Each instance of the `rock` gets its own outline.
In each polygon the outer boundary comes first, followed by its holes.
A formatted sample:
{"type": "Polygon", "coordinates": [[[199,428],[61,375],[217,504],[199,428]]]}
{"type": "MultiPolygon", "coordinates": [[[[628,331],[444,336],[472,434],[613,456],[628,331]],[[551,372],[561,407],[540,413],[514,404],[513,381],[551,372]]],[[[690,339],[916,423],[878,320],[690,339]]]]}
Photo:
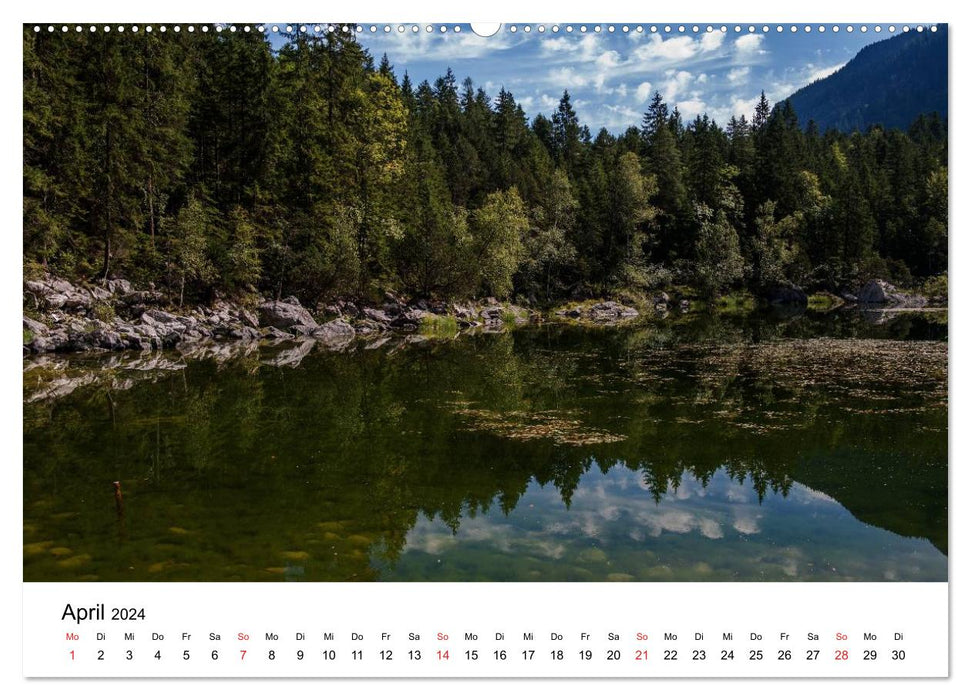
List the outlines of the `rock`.
{"type": "Polygon", "coordinates": [[[690,301],[687,299],[681,299],[679,306],[681,313],[686,313],[690,311],[690,301]]]}
{"type": "Polygon", "coordinates": [[[254,329],[259,327],[259,320],[253,312],[244,308],[239,308],[236,315],[239,321],[249,327],[254,329]]]}
{"type": "Polygon", "coordinates": [[[277,328],[286,330],[296,326],[303,326],[314,328],[318,325],[309,312],[298,303],[294,304],[287,301],[268,302],[258,306],[260,326],[273,326],[277,328]]]}
{"type": "Polygon", "coordinates": [[[25,316],[23,318],[23,326],[24,330],[30,331],[35,338],[39,336],[46,335],[50,329],[45,324],[25,316]]]}
{"type": "Polygon", "coordinates": [[[248,326],[237,324],[233,324],[213,329],[213,335],[229,338],[235,340],[258,340],[260,337],[260,332],[256,329],[248,326]]]}
{"type": "Polygon", "coordinates": [[[413,309],[407,309],[391,322],[391,326],[400,330],[407,331],[412,331],[417,330],[421,320],[429,314],[419,309],[415,308],[413,309]]]}
{"type": "Polygon", "coordinates": [[[295,325],[288,328],[288,330],[295,335],[300,336],[308,336],[312,335],[314,331],[317,327],[317,325],[312,326],[304,325],[295,325]]]}
{"type": "Polygon", "coordinates": [[[842,291],[839,296],[842,300],[847,303],[852,304],[858,303],[859,300],[857,296],[853,294],[846,291],[842,291]]]}
{"type": "Polygon", "coordinates": [[[808,302],[808,297],[802,289],[795,285],[789,286],[780,285],[769,290],[766,297],[770,304],[780,306],[806,306],[808,302]]]}
{"type": "Polygon", "coordinates": [[[161,336],[162,346],[166,348],[173,348],[182,342],[182,336],[180,332],[174,330],[170,330],[161,336]]]}
{"type": "Polygon", "coordinates": [[[133,290],[133,286],[128,280],[122,279],[112,279],[107,281],[107,288],[113,295],[129,295],[133,290]]]}
{"type": "Polygon", "coordinates": [[[69,341],[67,333],[61,330],[56,330],[45,336],[40,336],[32,340],[28,345],[32,352],[42,354],[42,353],[53,352],[66,348],[69,341]]]}
{"type": "Polygon", "coordinates": [[[100,287],[93,287],[88,291],[92,299],[103,301],[109,299],[113,296],[111,292],[107,289],[100,287]]]}
{"type": "Polygon", "coordinates": [[[93,346],[108,350],[122,350],[127,349],[128,345],[119,333],[112,331],[99,329],[94,331],[89,334],[88,342],[93,346]]]}
{"type": "Polygon", "coordinates": [[[133,333],[121,333],[120,336],[127,349],[142,351],[151,349],[152,345],[151,341],[141,337],[133,333]]]}
{"type": "Polygon", "coordinates": [[[883,304],[888,303],[890,295],[896,292],[896,288],[891,284],[883,280],[877,279],[871,279],[863,286],[857,295],[859,302],[863,304],[883,304]]]}
{"type": "Polygon", "coordinates": [[[302,306],[300,300],[295,296],[291,295],[286,297],[282,299],[282,302],[292,305],[298,306],[302,306]]]}
{"type": "Polygon", "coordinates": [[[148,309],[142,316],[142,320],[151,325],[154,321],[155,323],[168,324],[175,323],[177,319],[176,315],[161,309],[148,309]]]}
{"type": "Polygon", "coordinates": [[[501,319],[503,311],[503,308],[500,306],[491,306],[483,309],[480,313],[480,317],[484,319],[501,319]]]}
{"type": "Polygon", "coordinates": [[[653,302],[655,306],[662,305],[666,305],[671,301],[669,296],[666,292],[662,291],[657,294],[653,297],[653,302]]]}
{"type": "Polygon", "coordinates": [[[858,295],[859,303],[866,305],[881,305],[896,308],[922,308],[927,305],[927,300],[924,296],[908,294],[900,292],[891,284],[883,280],[873,279],[865,284],[858,295]]]}
{"type": "Polygon", "coordinates": [[[281,330],[271,326],[269,326],[263,330],[263,337],[272,340],[289,339],[294,338],[292,334],[281,330]]]}
{"type": "Polygon", "coordinates": [[[74,293],[77,289],[71,283],[65,280],[57,278],[49,278],[47,285],[51,290],[65,295],[74,293]]]}
{"type": "Polygon", "coordinates": [[[360,311],[365,318],[380,323],[384,323],[386,324],[391,322],[392,318],[386,311],[377,309],[368,308],[364,308],[360,311]]]}
{"type": "Polygon", "coordinates": [[[452,310],[455,317],[459,319],[472,319],[475,315],[475,309],[471,304],[467,305],[463,305],[456,302],[452,304],[452,310]]]}
{"type": "Polygon", "coordinates": [[[133,291],[124,295],[121,300],[126,304],[132,306],[138,304],[146,305],[159,303],[162,299],[162,293],[154,291],[133,291]]]}
{"type": "Polygon", "coordinates": [[[390,327],[388,323],[383,323],[365,318],[367,319],[360,319],[353,324],[357,333],[368,334],[387,331],[390,327]]]}
{"type": "Polygon", "coordinates": [[[316,327],[311,333],[315,338],[324,339],[343,337],[345,338],[355,336],[355,329],[348,323],[342,319],[337,319],[316,327]]]}
{"type": "Polygon", "coordinates": [[[586,315],[589,319],[595,322],[610,322],[635,317],[640,314],[636,309],[626,306],[614,301],[605,301],[593,305],[587,310],[586,315]]]}
{"type": "Polygon", "coordinates": [[[64,307],[68,300],[68,297],[62,294],[52,293],[45,296],[41,299],[42,304],[48,308],[53,309],[58,309],[64,307]]]}

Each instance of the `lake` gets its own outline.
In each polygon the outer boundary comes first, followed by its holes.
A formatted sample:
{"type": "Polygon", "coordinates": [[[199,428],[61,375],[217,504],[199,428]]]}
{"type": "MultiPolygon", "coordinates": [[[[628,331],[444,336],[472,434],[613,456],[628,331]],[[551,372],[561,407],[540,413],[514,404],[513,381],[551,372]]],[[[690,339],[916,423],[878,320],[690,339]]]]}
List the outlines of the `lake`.
{"type": "Polygon", "coordinates": [[[338,353],[311,344],[220,346],[190,354],[67,356],[24,361],[24,580],[253,581],[441,580],[448,581],[680,581],[947,581],[947,319],[920,313],[873,318],[847,311],[823,315],[692,316],[604,329],[552,325],[418,342],[402,337],[359,343],[338,353]]]}

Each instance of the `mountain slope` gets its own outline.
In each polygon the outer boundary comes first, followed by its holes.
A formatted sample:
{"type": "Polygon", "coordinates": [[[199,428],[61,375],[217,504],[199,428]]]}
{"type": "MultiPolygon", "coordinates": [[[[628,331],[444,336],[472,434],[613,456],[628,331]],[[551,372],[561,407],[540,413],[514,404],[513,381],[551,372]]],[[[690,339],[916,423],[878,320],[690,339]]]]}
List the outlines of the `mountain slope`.
{"type": "Polygon", "coordinates": [[[862,130],[873,124],[880,124],[886,127],[906,129],[919,114],[936,111],[945,120],[947,115],[948,56],[947,39],[947,25],[938,25],[938,31],[912,31],[866,46],[840,70],[797,91],[789,98],[803,127],[813,119],[821,130],[835,128],[843,131],[862,130]]]}

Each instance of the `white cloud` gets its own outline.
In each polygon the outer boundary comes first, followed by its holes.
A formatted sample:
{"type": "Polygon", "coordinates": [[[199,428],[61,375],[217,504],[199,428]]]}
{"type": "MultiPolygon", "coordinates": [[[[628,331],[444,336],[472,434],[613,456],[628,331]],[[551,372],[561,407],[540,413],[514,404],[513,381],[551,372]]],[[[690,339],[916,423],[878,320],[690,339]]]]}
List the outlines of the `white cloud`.
{"type": "Polygon", "coordinates": [[[725,33],[720,31],[713,31],[705,34],[701,40],[701,49],[704,51],[712,51],[718,49],[722,44],[725,37],[725,33]]]}
{"type": "Polygon", "coordinates": [[[371,36],[365,44],[373,56],[378,56],[387,52],[392,62],[407,62],[413,60],[424,60],[448,61],[458,59],[479,58],[512,48],[530,39],[529,35],[513,33],[506,31],[491,37],[481,37],[471,32],[458,33],[420,32],[416,34],[409,32],[393,32],[371,36]]]}
{"type": "Polygon", "coordinates": [[[549,53],[554,53],[572,50],[576,45],[575,42],[571,42],[565,37],[559,37],[555,38],[543,39],[541,42],[541,47],[544,52],[549,53]]]}
{"type": "Polygon", "coordinates": [[[696,95],[688,99],[678,101],[677,106],[682,115],[686,119],[691,119],[707,112],[707,106],[706,102],[696,95]]]}
{"type": "Polygon", "coordinates": [[[673,69],[666,71],[665,75],[667,79],[664,83],[661,90],[662,96],[668,101],[675,101],[680,94],[693,82],[693,76],[690,72],[682,70],[678,71],[673,69]]]}
{"type": "Polygon", "coordinates": [[[648,43],[634,51],[634,55],[639,59],[657,58],[671,60],[682,60],[693,57],[700,47],[700,43],[687,36],[678,36],[664,41],[659,34],[652,34],[648,43]]]}
{"type": "Polygon", "coordinates": [[[620,54],[616,51],[612,50],[608,50],[600,55],[595,62],[598,67],[605,68],[615,67],[620,64],[621,58],[620,54]]]}
{"type": "Polygon", "coordinates": [[[552,69],[549,73],[549,81],[554,84],[563,88],[580,87],[587,85],[589,80],[572,68],[568,67],[552,69]]]}
{"type": "Polygon", "coordinates": [[[757,34],[753,33],[744,35],[736,39],[734,43],[736,51],[741,54],[753,54],[759,52],[764,38],[764,34],[757,34]]]}
{"type": "Polygon", "coordinates": [[[646,81],[639,84],[635,92],[635,97],[638,103],[646,102],[652,93],[652,84],[646,81]]]}
{"type": "Polygon", "coordinates": [[[727,77],[730,83],[737,85],[745,82],[750,73],[750,68],[746,66],[732,69],[727,73],[727,77]]]}

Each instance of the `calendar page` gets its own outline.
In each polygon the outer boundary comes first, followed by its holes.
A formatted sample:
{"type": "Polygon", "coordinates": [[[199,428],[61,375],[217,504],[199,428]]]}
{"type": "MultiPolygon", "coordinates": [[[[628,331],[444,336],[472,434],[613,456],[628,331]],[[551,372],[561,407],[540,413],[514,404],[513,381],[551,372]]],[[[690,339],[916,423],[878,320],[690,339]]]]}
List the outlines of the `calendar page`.
{"type": "MultiPolygon", "coordinates": [[[[949,373],[948,24],[879,16],[870,21],[754,22],[723,7],[717,21],[652,21],[650,8],[630,6],[627,21],[474,23],[450,21],[161,22],[41,15],[15,28],[22,43],[23,675],[43,687],[47,678],[568,679],[609,678],[945,678],[949,677],[949,373]]],[[[354,8],[323,6],[303,16],[269,5],[253,19],[351,20],[354,8]]]]}

